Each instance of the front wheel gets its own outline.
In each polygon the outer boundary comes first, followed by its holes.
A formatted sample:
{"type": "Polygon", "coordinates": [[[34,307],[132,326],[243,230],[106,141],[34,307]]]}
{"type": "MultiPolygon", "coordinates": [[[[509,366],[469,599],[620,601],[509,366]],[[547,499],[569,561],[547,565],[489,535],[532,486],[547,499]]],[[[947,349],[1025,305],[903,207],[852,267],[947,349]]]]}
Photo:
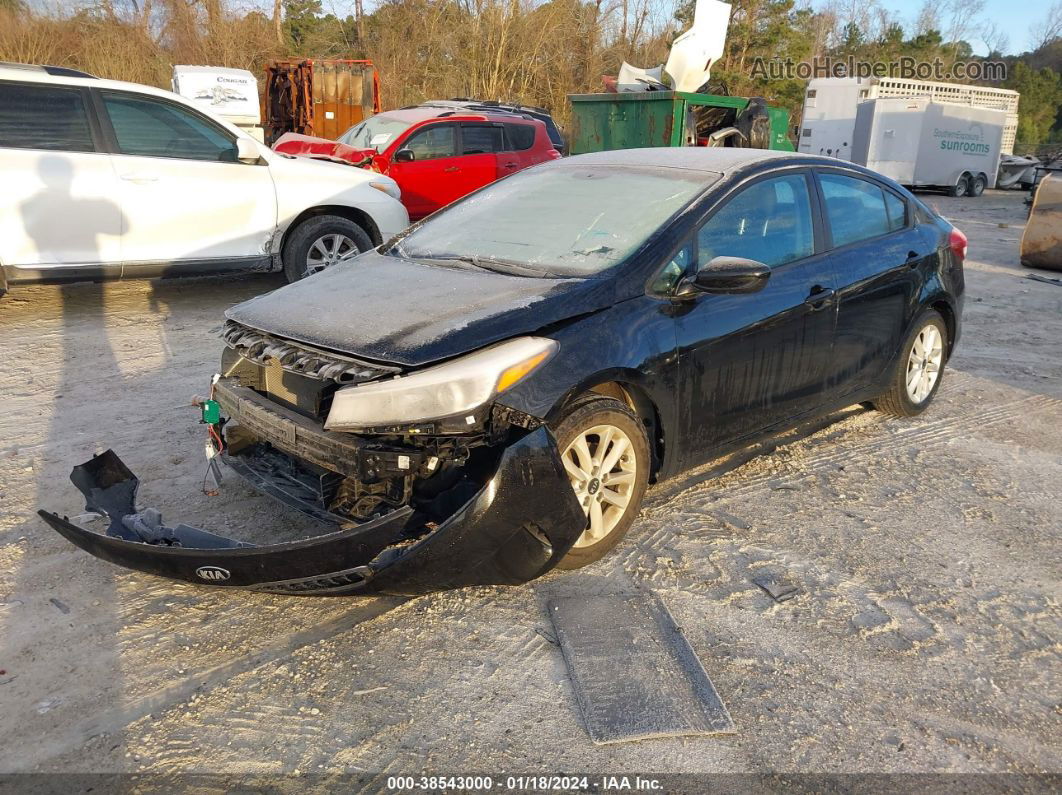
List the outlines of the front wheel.
{"type": "Polygon", "coordinates": [[[362,227],[346,218],[335,215],[317,215],[302,221],[289,235],[282,252],[282,259],[285,276],[290,283],[325,269],[345,259],[371,249],[374,245],[369,235],[362,227]]]}
{"type": "Polygon", "coordinates": [[[648,436],[642,424],[626,405],[614,399],[594,395],[578,400],[554,429],[563,464],[571,484],[587,518],[586,528],[570,551],[557,565],[562,569],[575,569],[597,561],[618,544],[636,517],[648,483],[650,460],[648,436]]]}
{"type": "Polygon", "coordinates": [[[949,195],[953,197],[962,197],[967,195],[969,188],[969,175],[963,174],[951,188],[949,191],[949,195]]]}
{"type": "Polygon", "coordinates": [[[939,389],[944,367],[948,342],[948,332],[946,323],[940,314],[934,310],[928,310],[919,317],[905,343],[894,371],[889,389],[877,399],[872,401],[875,408],[882,412],[901,417],[915,416],[926,409],[939,389]]]}

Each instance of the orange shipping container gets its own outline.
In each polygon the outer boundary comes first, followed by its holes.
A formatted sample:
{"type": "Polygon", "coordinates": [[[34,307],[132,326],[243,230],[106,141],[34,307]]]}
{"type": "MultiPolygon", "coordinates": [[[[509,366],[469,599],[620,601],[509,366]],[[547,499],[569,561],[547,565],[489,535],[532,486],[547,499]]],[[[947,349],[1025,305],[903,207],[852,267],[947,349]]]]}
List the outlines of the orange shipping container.
{"type": "Polygon", "coordinates": [[[379,78],[372,61],[355,60],[283,59],[271,61],[265,68],[266,78],[262,114],[267,144],[271,145],[282,133],[291,132],[331,139],[335,139],[353,125],[381,110],[379,78]]]}

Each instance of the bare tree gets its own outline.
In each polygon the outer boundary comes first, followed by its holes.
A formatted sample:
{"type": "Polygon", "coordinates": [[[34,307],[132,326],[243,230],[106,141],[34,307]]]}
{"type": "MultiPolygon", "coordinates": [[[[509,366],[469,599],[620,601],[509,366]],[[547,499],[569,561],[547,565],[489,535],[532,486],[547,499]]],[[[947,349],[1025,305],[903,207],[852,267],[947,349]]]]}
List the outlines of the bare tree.
{"type": "Polygon", "coordinates": [[[948,16],[948,22],[946,26],[946,41],[957,43],[965,39],[973,30],[978,16],[984,9],[984,0],[946,0],[941,6],[948,16]]]}
{"type": "Polygon", "coordinates": [[[998,54],[1003,55],[1009,47],[1009,35],[997,25],[993,22],[989,21],[982,27],[981,38],[988,50],[988,55],[998,54]]]}
{"type": "Polygon", "coordinates": [[[1039,50],[1062,35],[1062,0],[1056,0],[1048,10],[1043,18],[1029,27],[1030,43],[1033,51],[1039,50]]]}
{"type": "MultiPolygon", "coordinates": [[[[284,41],[282,25],[282,0],[274,0],[273,14],[272,18],[273,26],[276,38],[278,44],[283,44],[284,41]]],[[[359,20],[360,22],[360,13],[359,20]]]]}
{"type": "Polygon", "coordinates": [[[914,31],[915,35],[922,35],[934,30],[940,31],[942,27],[939,8],[939,3],[932,0],[924,0],[914,23],[914,31]]]}

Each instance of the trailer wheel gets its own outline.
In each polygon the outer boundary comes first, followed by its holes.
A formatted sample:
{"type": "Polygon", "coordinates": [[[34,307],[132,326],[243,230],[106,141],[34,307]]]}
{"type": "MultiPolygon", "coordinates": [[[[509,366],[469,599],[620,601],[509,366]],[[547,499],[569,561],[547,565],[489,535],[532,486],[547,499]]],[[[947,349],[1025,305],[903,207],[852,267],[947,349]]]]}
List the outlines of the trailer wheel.
{"type": "Polygon", "coordinates": [[[949,195],[953,197],[962,197],[967,195],[969,188],[969,174],[963,173],[949,191],[949,195]]]}
{"type": "Polygon", "coordinates": [[[978,197],[982,195],[986,186],[986,178],[982,175],[978,175],[970,182],[969,189],[969,195],[972,197],[978,197]]]}

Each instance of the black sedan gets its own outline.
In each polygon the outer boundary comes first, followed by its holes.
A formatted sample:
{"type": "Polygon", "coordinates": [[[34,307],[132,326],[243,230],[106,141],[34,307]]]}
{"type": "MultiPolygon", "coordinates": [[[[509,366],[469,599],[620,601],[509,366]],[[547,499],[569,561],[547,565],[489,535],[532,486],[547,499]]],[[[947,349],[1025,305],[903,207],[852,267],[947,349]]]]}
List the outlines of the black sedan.
{"type": "Polygon", "coordinates": [[[286,593],[416,592],[472,584],[517,584],[556,568],[577,568],[597,560],[619,543],[637,514],[647,486],[810,417],[863,401],[898,417],[916,415],[931,403],[960,330],[966,237],[887,177],[832,159],[752,149],[631,149],[587,155],[541,165],[489,186],[422,222],[383,246],[228,311],[222,367],[203,410],[211,438],[208,450],[258,487],[337,529],[325,535],[280,545],[254,546],[183,524],[167,525],[156,512],[135,507],[136,478],[110,450],[75,469],[72,478],[93,509],[111,519],[104,535],[42,510],[43,519],[70,540],[101,558],[144,571],[199,583],[286,593]]]}

